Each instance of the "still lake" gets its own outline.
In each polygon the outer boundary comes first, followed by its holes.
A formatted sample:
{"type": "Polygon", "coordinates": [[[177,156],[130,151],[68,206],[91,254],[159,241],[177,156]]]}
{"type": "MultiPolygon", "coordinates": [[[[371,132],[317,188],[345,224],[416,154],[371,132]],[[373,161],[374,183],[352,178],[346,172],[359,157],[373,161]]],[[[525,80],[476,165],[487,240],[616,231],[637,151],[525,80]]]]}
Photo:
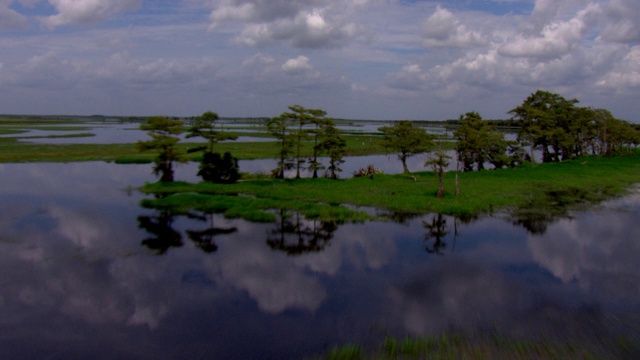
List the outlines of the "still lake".
{"type": "MultiPolygon", "coordinates": [[[[476,332],[495,332],[516,337],[563,339],[602,344],[605,348],[621,336],[637,341],[640,306],[640,192],[537,226],[535,235],[502,214],[466,220],[432,214],[414,217],[397,216],[398,222],[345,224],[306,221],[291,213],[288,219],[271,224],[257,224],[205,214],[177,217],[139,206],[142,197],[134,188],[152,180],[151,165],[121,165],[99,162],[67,163],[0,164],[0,358],[221,358],[295,358],[320,353],[337,345],[379,343],[385,336],[428,335],[451,329],[476,332]]],[[[177,168],[177,179],[195,181],[196,165],[190,164],[177,168]]]]}

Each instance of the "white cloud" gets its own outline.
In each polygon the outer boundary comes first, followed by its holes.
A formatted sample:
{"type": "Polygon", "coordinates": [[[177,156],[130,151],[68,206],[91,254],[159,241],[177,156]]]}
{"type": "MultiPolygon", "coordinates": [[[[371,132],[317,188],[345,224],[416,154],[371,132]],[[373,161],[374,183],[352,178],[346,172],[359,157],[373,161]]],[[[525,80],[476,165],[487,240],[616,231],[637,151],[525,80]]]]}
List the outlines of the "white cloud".
{"type": "Polygon", "coordinates": [[[486,40],[483,35],[476,31],[468,30],[466,26],[449,11],[439,6],[436,10],[423,24],[423,30],[424,37],[423,42],[423,46],[428,47],[467,47],[485,44],[486,40]]]}
{"type": "Polygon", "coordinates": [[[297,48],[309,48],[332,47],[342,45],[349,39],[358,35],[360,30],[357,25],[349,21],[354,9],[364,5],[368,1],[361,1],[345,4],[338,2],[328,4],[313,0],[296,2],[284,1],[269,1],[259,0],[249,1],[227,0],[215,6],[210,17],[212,21],[212,29],[218,28],[221,24],[231,22],[241,22],[242,30],[235,39],[235,43],[247,46],[258,46],[281,41],[297,48]]]}
{"type": "Polygon", "coordinates": [[[305,72],[313,69],[312,65],[309,62],[309,58],[301,55],[296,58],[288,59],[281,67],[284,72],[291,74],[297,74],[305,72]]]}
{"type": "MultiPolygon", "coordinates": [[[[173,3],[169,9],[163,2],[117,1],[108,2],[59,0],[50,2],[30,0],[29,16],[14,13],[27,8],[5,0],[0,0],[0,8],[13,12],[11,18],[32,22],[42,18],[54,31],[30,28],[5,32],[0,39],[3,66],[0,81],[3,108],[13,112],[51,111],[94,112],[112,112],[111,108],[138,114],[163,112],[189,115],[210,109],[212,102],[221,102],[220,113],[275,116],[289,105],[309,100],[312,106],[343,111],[335,116],[363,118],[452,118],[463,111],[478,110],[485,116],[504,117],[507,110],[538,89],[562,92],[569,97],[588,96],[590,103],[602,108],[615,103],[615,115],[633,120],[640,109],[633,99],[638,97],[634,47],[640,44],[639,7],[636,0],[538,0],[530,13],[522,13],[525,1],[514,1],[515,12],[498,14],[478,5],[472,10],[461,6],[446,8],[431,1],[407,2],[376,0],[349,2],[313,0],[191,0],[173,3]],[[117,18],[141,5],[141,12],[131,14],[131,26],[122,27],[120,22],[92,28],[92,22],[117,18]],[[86,27],[55,30],[56,25],[85,23],[86,27]],[[172,16],[171,11],[177,11],[188,16],[172,16]],[[308,60],[298,57],[303,52],[308,60]]],[[[503,2],[501,10],[512,6],[503,2]]]]}
{"type": "Polygon", "coordinates": [[[599,5],[590,5],[581,11],[573,18],[567,21],[553,21],[545,25],[539,33],[533,36],[528,36],[524,34],[516,34],[513,39],[503,44],[499,49],[501,55],[519,57],[530,57],[551,58],[558,57],[573,50],[580,44],[589,25],[601,11],[599,5]]]}
{"type": "Polygon", "coordinates": [[[113,15],[138,9],[142,5],[142,0],[112,0],[108,1],[98,0],[48,0],[51,5],[57,10],[57,14],[42,19],[43,24],[50,28],[68,24],[81,24],[92,23],[104,20],[113,15]]]}
{"type": "Polygon", "coordinates": [[[618,90],[640,87],[640,46],[635,46],[625,55],[622,61],[618,62],[616,67],[604,75],[601,79],[597,81],[596,85],[603,88],[618,90]]]}

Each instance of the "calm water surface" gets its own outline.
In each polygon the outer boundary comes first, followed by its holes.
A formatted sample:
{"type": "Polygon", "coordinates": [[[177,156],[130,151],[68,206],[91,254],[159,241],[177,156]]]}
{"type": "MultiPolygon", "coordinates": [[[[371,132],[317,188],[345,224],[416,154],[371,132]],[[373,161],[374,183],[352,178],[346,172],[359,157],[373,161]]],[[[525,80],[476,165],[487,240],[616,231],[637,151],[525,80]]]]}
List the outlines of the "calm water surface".
{"type": "MultiPolygon", "coordinates": [[[[398,223],[335,224],[306,221],[294,214],[274,224],[256,224],[204,214],[182,217],[139,207],[142,196],[132,188],[153,180],[149,165],[120,165],[92,162],[63,164],[0,164],[0,358],[287,358],[319,353],[333,346],[348,343],[376,344],[386,336],[427,335],[450,329],[492,332],[528,337],[567,338],[605,342],[620,334],[638,340],[637,324],[640,307],[640,226],[640,194],[609,201],[596,209],[544,224],[535,236],[503,214],[466,220],[432,214],[409,218],[397,215],[398,223]]],[[[178,168],[177,179],[194,181],[195,164],[178,168]]]]}

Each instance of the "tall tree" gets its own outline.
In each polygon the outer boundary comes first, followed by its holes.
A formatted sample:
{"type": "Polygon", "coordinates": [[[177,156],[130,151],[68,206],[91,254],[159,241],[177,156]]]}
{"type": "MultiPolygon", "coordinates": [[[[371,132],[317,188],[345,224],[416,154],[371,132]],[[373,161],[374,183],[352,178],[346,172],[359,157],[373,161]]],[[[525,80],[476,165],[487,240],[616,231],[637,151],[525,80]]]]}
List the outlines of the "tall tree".
{"type": "Polygon", "coordinates": [[[318,161],[318,155],[324,150],[326,150],[324,145],[320,142],[320,138],[324,135],[321,133],[326,132],[327,126],[333,126],[333,120],[329,118],[326,118],[327,112],[320,109],[307,109],[307,112],[310,116],[310,122],[314,125],[314,129],[310,131],[313,137],[313,154],[309,161],[309,169],[313,171],[313,178],[318,178],[318,170],[322,170],[324,167],[321,162],[318,161]]]}
{"type": "Polygon", "coordinates": [[[573,156],[571,149],[575,149],[576,142],[571,130],[574,126],[576,119],[575,105],[579,101],[575,99],[568,100],[561,96],[547,91],[539,90],[527,98],[522,105],[509,111],[520,123],[520,130],[518,134],[518,141],[530,147],[532,161],[533,157],[533,151],[537,149],[541,151],[543,162],[559,161],[573,156]]]}
{"type": "Polygon", "coordinates": [[[136,146],[139,151],[158,150],[158,157],[154,160],[155,164],[153,171],[155,175],[159,175],[162,182],[170,182],[174,180],[173,162],[187,162],[184,153],[176,146],[180,139],[178,137],[183,131],[183,122],[179,120],[166,118],[168,117],[157,116],[149,118],[146,123],[142,124],[140,128],[147,131],[148,135],[153,139],[146,141],[137,141],[136,146]]]}
{"type": "Polygon", "coordinates": [[[459,161],[462,163],[464,171],[472,171],[474,166],[479,171],[484,169],[485,161],[493,164],[495,168],[501,168],[508,164],[509,160],[506,153],[508,143],[504,138],[503,134],[497,130],[496,126],[484,121],[480,115],[476,112],[470,112],[462,116],[461,114],[459,122],[462,125],[455,131],[454,135],[457,140],[456,149],[459,161]]]}
{"type": "Polygon", "coordinates": [[[447,155],[445,151],[438,147],[435,152],[429,155],[426,162],[425,161],[425,166],[431,166],[433,171],[437,176],[439,185],[437,193],[437,198],[442,198],[444,195],[444,185],[443,180],[444,170],[449,164],[449,159],[451,159],[451,156],[447,155]]]}
{"type": "Polygon", "coordinates": [[[189,153],[203,151],[203,158],[200,164],[198,173],[204,180],[219,183],[231,183],[237,181],[240,177],[237,159],[233,157],[228,151],[222,156],[214,151],[215,144],[224,140],[233,140],[237,139],[237,135],[222,131],[216,129],[215,123],[219,118],[217,113],[208,111],[194,119],[194,123],[187,134],[187,138],[198,137],[204,138],[208,143],[204,146],[199,146],[188,150],[189,153]]]}
{"type": "Polygon", "coordinates": [[[337,173],[343,170],[338,166],[344,162],[343,158],[346,151],[346,142],[342,137],[339,129],[336,128],[333,119],[325,119],[322,126],[320,134],[320,141],[318,145],[319,150],[329,156],[328,177],[332,179],[337,179],[337,173]]]}
{"type": "Polygon", "coordinates": [[[291,157],[293,146],[293,137],[290,133],[289,126],[292,121],[291,117],[286,113],[284,113],[279,116],[271,118],[267,122],[267,128],[270,134],[272,134],[278,141],[278,155],[277,166],[272,172],[273,177],[278,178],[284,178],[284,172],[292,168],[293,164],[291,157]]]}
{"type": "Polygon", "coordinates": [[[413,125],[413,123],[405,120],[397,123],[392,126],[385,126],[377,129],[383,133],[383,139],[382,144],[386,149],[399,153],[398,157],[402,163],[404,173],[410,173],[406,163],[407,158],[415,155],[429,151],[433,144],[433,137],[427,133],[424,129],[413,125]]]}
{"type": "Polygon", "coordinates": [[[193,125],[189,129],[186,138],[201,137],[207,141],[207,145],[190,149],[189,152],[207,151],[213,153],[215,144],[224,140],[236,140],[238,136],[234,134],[222,131],[216,130],[216,123],[219,118],[218,114],[211,111],[206,111],[201,116],[195,117],[193,125]]]}

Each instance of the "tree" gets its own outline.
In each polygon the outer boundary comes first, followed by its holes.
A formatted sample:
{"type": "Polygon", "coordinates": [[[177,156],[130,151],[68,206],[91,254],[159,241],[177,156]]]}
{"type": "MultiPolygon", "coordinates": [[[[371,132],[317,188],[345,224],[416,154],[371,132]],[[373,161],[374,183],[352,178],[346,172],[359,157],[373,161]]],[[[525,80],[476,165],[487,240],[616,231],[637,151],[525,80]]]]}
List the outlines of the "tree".
{"type": "Polygon", "coordinates": [[[530,148],[532,162],[534,158],[533,153],[535,149],[541,150],[543,162],[559,161],[575,155],[573,151],[577,146],[575,131],[576,115],[575,104],[579,101],[575,99],[568,100],[561,96],[547,91],[539,90],[527,98],[522,105],[509,111],[520,123],[520,129],[517,140],[530,148]]]}
{"type": "Polygon", "coordinates": [[[296,173],[295,178],[298,179],[301,177],[300,172],[302,165],[305,161],[301,153],[303,143],[308,139],[308,131],[303,127],[312,121],[313,116],[311,115],[309,110],[299,105],[294,105],[287,107],[293,112],[281,114],[291,119],[291,123],[297,127],[292,133],[291,139],[293,143],[293,147],[295,148],[295,163],[296,173]]]}
{"type": "Polygon", "coordinates": [[[146,141],[137,141],[136,146],[139,151],[159,150],[158,155],[154,161],[155,165],[153,169],[154,174],[160,176],[160,181],[165,182],[170,182],[174,180],[173,162],[187,162],[183,152],[176,146],[180,139],[177,135],[183,133],[183,121],[172,119],[165,117],[158,116],[149,118],[146,123],[142,124],[140,128],[147,131],[148,135],[153,139],[146,141]]]}
{"type": "Polygon", "coordinates": [[[473,171],[474,164],[478,171],[483,170],[485,162],[493,164],[495,168],[501,168],[510,163],[509,158],[506,154],[508,143],[504,138],[503,134],[497,130],[496,126],[488,123],[476,112],[470,112],[462,116],[461,114],[459,122],[462,125],[455,131],[454,135],[457,140],[456,149],[459,161],[463,164],[463,171],[473,171]]]}
{"type": "Polygon", "coordinates": [[[203,160],[199,168],[197,175],[202,177],[206,181],[217,183],[236,183],[241,177],[239,170],[237,158],[233,157],[230,152],[225,152],[223,156],[220,156],[220,154],[207,151],[203,156],[203,160]]]}
{"type": "Polygon", "coordinates": [[[337,179],[337,173],[343,170],[338,166],[344,162],[343,158],[346,151],[346,141],[340,136],[340,130],[336,128],[332,119],[325,119],[320,132],[320,142],[317,146],[322,153],[325,153],[329,156],[328,177],[332,179],[337,179]]]}
{"type": "MultiPolygon", "coordinates": [[[[322,170],[324,167],[318,160],[318,156],[323,150],[327,150],[326,145],[320,142],[320,138],[323,137],[326,139],[326,130],[327,126],[333,126],[334,124],[332,119],[326,117],[327,112],[320,109],[307,109],[307,112],[310,116],[310,122],[316,127],[310,132],[313,136],[313,154],[309,161],[309,169],[313,171],[313,178],[318,178],[318,170],[322,170]]],[[[339,133],[337,133],[338,137],[339,133]]]]}
{"type": "Polygon", "coordinates": [[[218,113],[207,111],[200,116],[195,118],[195,123],[189,130],[187,138],[196,137],[201,137],[207,140],[206,146],[201,146],[190,149],[189,152],[195,152],[204,151],[203,159],[199,166],[199,170],[198,174],[204,180],[219,183],[232,183],[237,181],[240,177],[237,159],[231,156],[230,152],[225,152],[224,156],[214,152],[214,146],[217,142],[230,139],[233,140],[237,139],[237,135],[221,131],[217,131],[215,127],[215,123],[218,118],[218,113]]]}
{"type": "Polygon", "coordinates": [[[433,171],[438,177],[439,185],[437,193],[437,198],[442,198],[444,194],[444,190],[443,179],[444,170],[449,164],[449,159],[451,159],[451,156],[447,155],[446,152],[439,148],[435,152],[430,155],[424,165],[432,167],[433,171]]]}
{"type": "Polygon", "coordinates": [[[398,157],[402,163],[404,173],[410,173],[406,163],[407,158],[422,153],[427,152],[431,147],[433,143],[433,137],[426,132],[423,128],[416,127],[409,121],[401,121],[391,126],[385,126],[377,129],[383,133],[383,139],[382,144],[387,150],[391,150],[399,153],[398,157]]]}
{"type": "Polygon", "coordinates": [[[270,134],[271,134],[278,140],[279,144],[277,166],[272,172],[272,176],[276,178],[284,178],[284,172],[292,168],[293,164],[291,157],[293,146],[292,136],[289,131],[289,125],[292,121],[290,117],[287,113],[282,114],[282,115],[272,118],[267,121],[267,128],[270,134]]]}
{"type": "Polygon", "coordinates": [[[217,131],[215,127],[215,123],[219,118],[217,113],[210,111],[206,111],[202,115],[195,118],[193,126],[188,131],[187,138],[197,137],[201,137],[207,140],[207,145],[190,149],[189,152],[193,152],[204,151],[213,152],[215,144],[220,141],[227,140],[236,140],[238,136],[233,134],[222,131],[217,131]]]}

